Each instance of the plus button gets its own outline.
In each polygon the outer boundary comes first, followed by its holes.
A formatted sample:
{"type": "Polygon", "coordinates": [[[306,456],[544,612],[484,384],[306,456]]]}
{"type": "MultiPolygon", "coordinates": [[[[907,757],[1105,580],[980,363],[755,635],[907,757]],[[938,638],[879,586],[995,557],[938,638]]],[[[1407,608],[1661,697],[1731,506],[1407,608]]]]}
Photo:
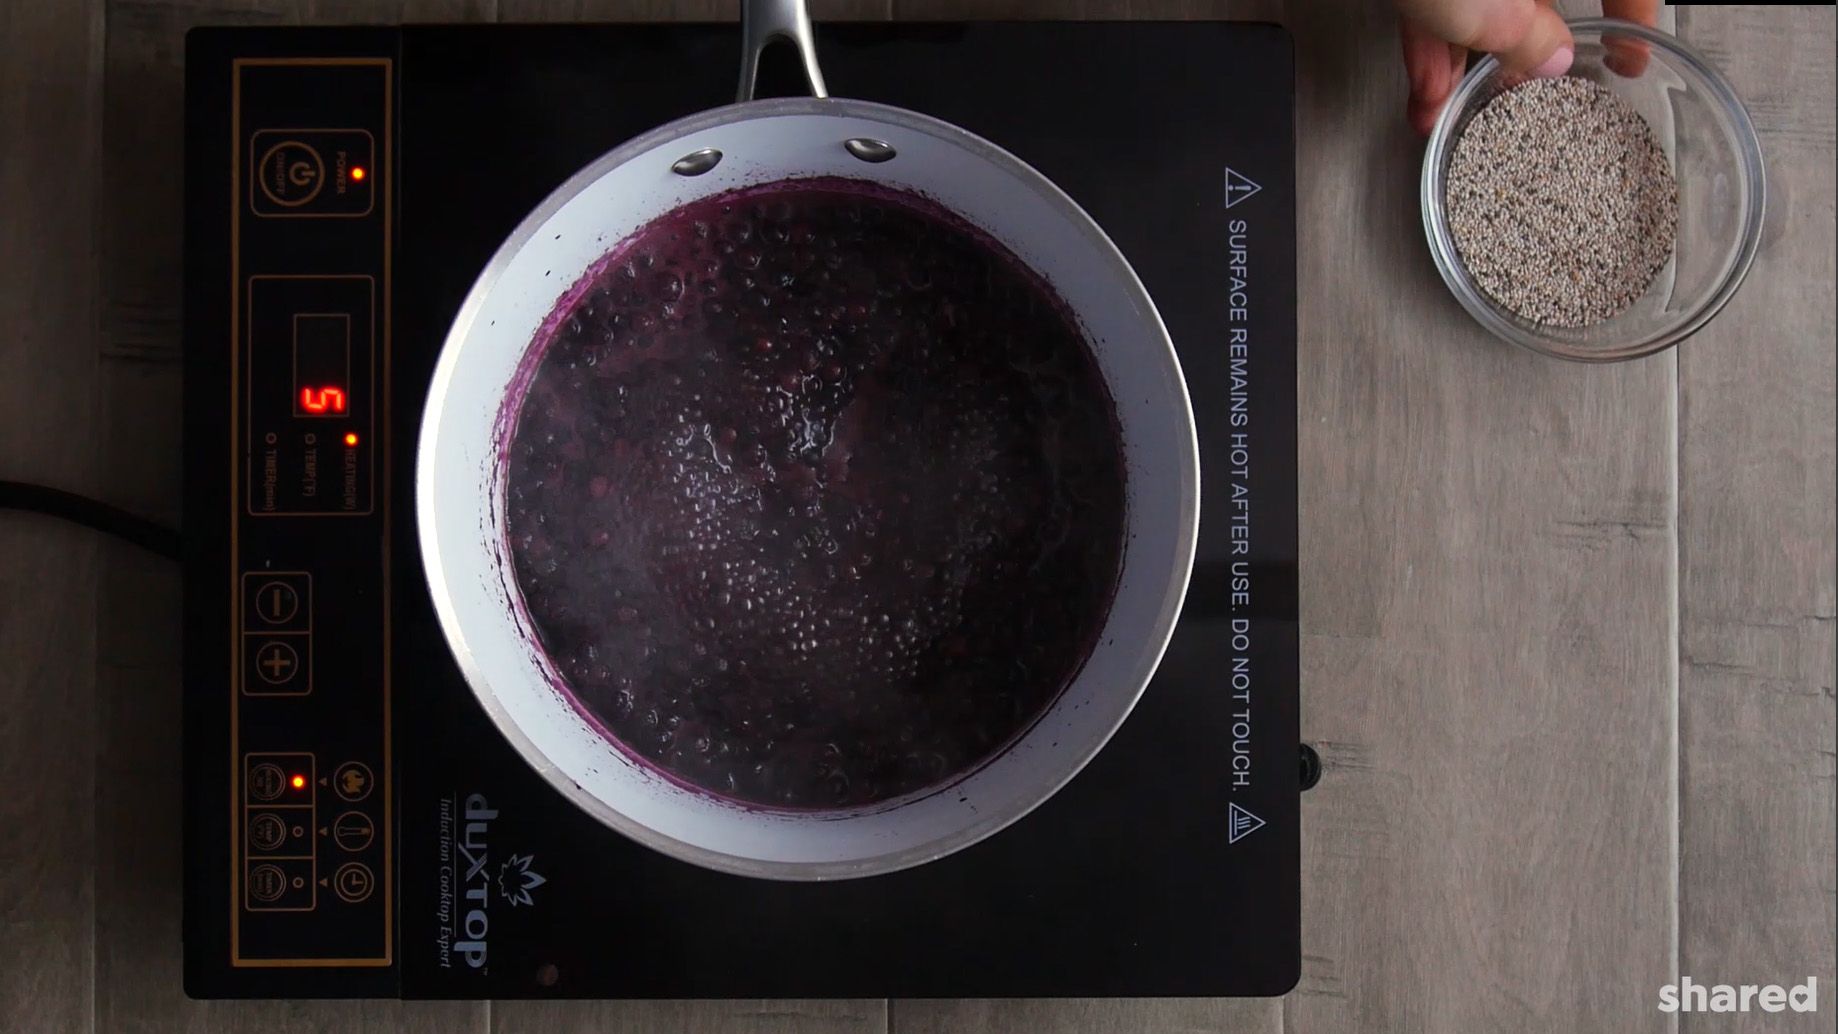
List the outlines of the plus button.
{"type": "Polygon", "coordinates": [[[271,684],[281,684],[291,680],[298,665],[298,656],[292,647],[283,642],[271,640],[263,645],[258,651],[256,658],[258,673],[263,680],[271,684]]]}

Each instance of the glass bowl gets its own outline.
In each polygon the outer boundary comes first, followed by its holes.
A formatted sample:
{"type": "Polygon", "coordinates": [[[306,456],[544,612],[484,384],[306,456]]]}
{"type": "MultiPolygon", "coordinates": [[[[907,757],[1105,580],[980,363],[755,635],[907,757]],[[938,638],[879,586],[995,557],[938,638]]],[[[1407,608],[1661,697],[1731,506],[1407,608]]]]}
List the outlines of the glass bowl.
{"type": "Polygon", "coordinates": [[[1421,181],[1421,208],[1430,250],[1443,279],[1468,313],[1499,337],[1540,353],[1571,360],[1604,362],[1637,358],[1669,349],[1708,323],[1732,297],[1749,269],[1760,242],[1765,202],[1764,172],[1759,142],[1750,118],[1726,79],[1695,51],[1670,34],[1613,18],[1571,21],[1576,56],[1570,74],[1598,83],[1624,100],[1647,120],[1671,161],[1679,192],[1678,234],[1674,254],[1641,298],[1619,315],[1591,326],[1572,328],[1541,325],[1518,316],[1495,302],[1475,283],[1461,262],[1445,216],[1445,182],[1454,148],[1468,122],[1495,96],[1522,80],[1507,75],[1495,58],[1483,58],[1467,73],[1437,121],[1427,147],[1421,181]],[[1637,76],[1621,74],[1629,49],[1648,49],[1651,59],[1637,76]]]}

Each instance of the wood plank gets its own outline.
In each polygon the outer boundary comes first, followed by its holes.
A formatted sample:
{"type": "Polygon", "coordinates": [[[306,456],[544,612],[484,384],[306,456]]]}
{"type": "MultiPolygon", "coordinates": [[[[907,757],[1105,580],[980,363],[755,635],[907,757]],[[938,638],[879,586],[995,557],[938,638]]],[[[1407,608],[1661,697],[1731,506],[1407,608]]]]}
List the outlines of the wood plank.
{"type": "MultiPolygon", "coordinates": [[[[1835,406],[1834,219],[1834,11],[1830,8],[1692,7],[1681,15],[1684,34],[1730,76],[1764,139],[1770,197],[1763,248],[1744,287],[1717,321],[1680,349],[1680,926],[1679,971],[1702,983],[1819,981],[1820,1015],[1750,1013],[1740,1024],[1745,1031],[1830,1030],[1838,922],[1834,916],[1834,613],[1835,406]]],[[[1680,1031],[1729,1029],[1726,1017],[1680,1016],[1680,1031]]]]}
{"type": "MultiPolygon", "coordinates": [[[[0,1014],[8,1028],[27,1022],[45,1030],[85,1030],[93,1024],[93,754],[96,534],[27,514],[0,511],[0,779],[12,790],[0,798],[0,822],[9,832],[0,844],[0,1014]]],[[[101,122],[102,4],[37,1],[0,6],[0,272],[0,438],[4,476],[38,481],[81,492],[96,491],[94,419],[96,404],[96,154],[101,122]]]]}
{"type": "Polygon", "coordinates": [[[1450,300],[1425,253],[1416,199],[1421,148],[1407,130],[1394,20],[1382,5],[1295,5],[1302,97],[1301,379],[1303,732],[1323,750],[1327,774],[1304,802],[1304,978],[1286,1004],[1286,1027],[1297,1030],[1428,1031],[1665,1030],[1651,994],[1669,975],[1673,943],[1671,780],[1672,429],[1673,359],[1586,369],[1525,354],[1489,337],[1450,300]]]}
{"type": "Polygon", "coordinates": [[[889,1034],[1113,1034],[1246,1034],[1281,1030],[1282,999],[1167,998],[1151,999],[894,1000],[889,1007],[889,1034]]]}
{"type": "Polygon", "coordinates": [[[497,19],[499,0],[395,0],[388,2],[373,0],[302,0],[297,7],[302,22],[310,24],[349,24],[366,23],[377,24],[493,21],[497,19]]]}
{"type": "Polygon", "coordinates": [[[493,1003],[492,1034],[598,1034],[617,1031],[621,1034],[886,1034],[886,1004],[880,1000],[736,1000],[730,1001],[541,1002],[493,1003]]]}
{"type": "MultiPolygon", "coordinates": [[[[510,22],[555,22],[733,21],[738,18],[740,7],[738,0],[499,0],[501,21],[510,22]]],[[[810,0],[813,20],[882,20],[890,16],[893,0],[810,0]]]]}
{"type": "MultiPolygon", "coordinates": [[[[97,669],[99,703],[96,724],[97,901],[96,1029],[105,1030],[483,1032],[487,1007],[474,1003],[192,1002],[183,997],[178,951],[180,920],[180,786],[176,750],[180,735],[179,582],[176,567],[111,544],[100,582],[97,669]]],[[[105,97],[104,210],[103,468],[111,491],[122,504],[164,520],[176,520],[180,507],[179,354],[183,32],[193,24],[334,22],[476,15],[490,5],[457,0],[368,3],[245,4],[115,0],[110,6],[105,97]]]]}
{"type": "Polygon", "coordinates": [[[1132,19],[1155,20],[1281,20],[1290,5],[1282,0],[893,0],[895,18],[905,20],[1114,20],[1132,19]]]}

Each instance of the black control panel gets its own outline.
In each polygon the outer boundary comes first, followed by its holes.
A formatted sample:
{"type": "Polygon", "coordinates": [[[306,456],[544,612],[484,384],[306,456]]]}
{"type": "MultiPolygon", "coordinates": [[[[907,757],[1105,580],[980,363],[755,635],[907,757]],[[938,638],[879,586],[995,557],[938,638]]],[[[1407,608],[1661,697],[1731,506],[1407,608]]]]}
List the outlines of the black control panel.
{"type": "Polygon", "coordinates": [[[228,252],[229,360],[223,400],[231,416],[228,571],[235,656],[228,680],[230,784],[228,963],[233,967],[387,967],[393,962],[392,839],[389,751],[389,532],[384,498],[390,257],[390,122],[394,61],[388,57],[240,57],[230,64],[230,118],[222,144],[227,155],[228,252]]]}

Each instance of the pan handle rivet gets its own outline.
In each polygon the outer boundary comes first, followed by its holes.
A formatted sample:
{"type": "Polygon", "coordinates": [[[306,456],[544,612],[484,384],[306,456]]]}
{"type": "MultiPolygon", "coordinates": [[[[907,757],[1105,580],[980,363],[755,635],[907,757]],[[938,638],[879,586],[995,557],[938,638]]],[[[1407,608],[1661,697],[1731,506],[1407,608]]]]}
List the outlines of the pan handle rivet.
{"type": "Polygon", "coordinates": [[[880,163],[896,157],[896,149],[885,141],[869,138],[852,138],[844,141],[844,148],[854,157],[867,163],[880,163]]]}
{"type": "Polygon", "coordinates": [[[672,164],[671,169],[674,173],[684,176],[699,176],[713,169],[723,159],[723,152],[714,148],[702,148],[681,157],[672,164]]]}

